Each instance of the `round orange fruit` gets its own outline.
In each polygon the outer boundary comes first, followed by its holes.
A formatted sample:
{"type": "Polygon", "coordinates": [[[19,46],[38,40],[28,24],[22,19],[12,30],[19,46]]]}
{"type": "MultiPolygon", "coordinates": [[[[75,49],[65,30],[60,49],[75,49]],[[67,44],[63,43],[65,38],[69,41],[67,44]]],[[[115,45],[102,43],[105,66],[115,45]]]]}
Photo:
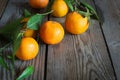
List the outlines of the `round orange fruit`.
{"type": "Polygon", "coordinates": [[[49,2],[49,0],[29,0],[29,3],[31,7],[36,8],[43,8],[47,7],[47,6],[49,2]]]}
{"type": "Polygon", "coordinates": [[[54,0],[54,1],[51,8],[53,11],[52,15],[56,17],[61,17],[65,16],[68,12],[68,7],[64,0],[54,0]]]}
{"type": "Polygon", "coordinates": [[[66,30],[72,34],[81,34],[85,32],[88,28],[89,24],[88,19],[86,16],[85,18],[78,13],[74,11],[75,12],[70,12],[67,16],[65,22],[65,26],[66,30]]]}
{"type": "Polygon", "coordinates": [[[39,49],[38,42],[37,44],[36,40],[30,37],[26,37],[28,38],[22,38],[20,46],[18,50],[17,49],[16,57],[22,60],[29,60],[35,58],[38,53],[39,49]]]}
{"type": "Polygon", "coordinates": [[[40,28],[40,36],[41,40],[47,44],[56,44],[62,41],[62,40],[64,36],[64,30],[61,24],[55,21],[46,21],[45,24],[44,22],[40,28]]]}

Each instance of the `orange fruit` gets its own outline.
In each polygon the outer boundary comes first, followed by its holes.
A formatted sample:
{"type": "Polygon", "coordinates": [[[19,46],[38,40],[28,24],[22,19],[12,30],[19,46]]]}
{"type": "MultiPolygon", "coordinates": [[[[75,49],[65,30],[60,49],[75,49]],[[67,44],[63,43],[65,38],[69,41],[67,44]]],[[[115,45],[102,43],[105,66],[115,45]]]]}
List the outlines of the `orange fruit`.
{"type": "Polygon", "coordinates": [[[54,0],[53,4],[52,4],[51,8],[53,11],[52,15],[56,17],[61,17],[65,16],[68,12],[68,7],[64,0],[54,0]]]}
{"type": "Polygon", "coordinates": [[[43,8],[47,7],[47,6],[49,2],[49,0],[29,0],[29,3],[31,7],[36,8],[43,8]]]}
{"type": "Polygon", "coordinates": [[[21,21],[21,23],[25,23],[31,18],[27,17],[25,19],[24,17],[21,21]]]}
{"type": "Polygon", "coordinates": [[[31,37],[35,38],[36,36],[36,31],[31,29],[27,29],[24,34],[23,36],[26,37],[31,37]]]}
{"type": "Polygon", "coordinates": [[[69,13],[66,18],[65,23],[65,27],[67,31],[73,34],[81,34],[85,32],[88,28],[89,24],[88,19],[86,16],[85,18],[83,17],[78,13],[74,11],[74,12],[69,13]]]}
{"type": "Polygon", "coordinates": [[[44,22],[40,28],[40,37],[44,43],[45,42],[47,44],[57,44],[58,43],[63,39],[64,35],[64,30],[61,24],[55,21],[46,21],[45,24],[44,22]]]}
{"type": "Polygon", "coordinates": [[[26,37],[28,38],[22,38],[20,46],[18,50],[17,49],[16,57],[17,57],[22,60],[29,60],[35,58],[38,53],[39,49],[38,42],[37,44],[36,40],[30,37],[26,37]]]}

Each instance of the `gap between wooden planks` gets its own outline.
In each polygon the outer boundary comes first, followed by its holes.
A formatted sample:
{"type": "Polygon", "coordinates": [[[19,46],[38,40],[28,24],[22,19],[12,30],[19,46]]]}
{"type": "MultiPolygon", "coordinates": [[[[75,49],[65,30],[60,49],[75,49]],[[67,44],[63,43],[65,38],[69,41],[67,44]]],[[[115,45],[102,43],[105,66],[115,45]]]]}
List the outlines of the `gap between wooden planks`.
{"type": "MultiPolygon", "coordinates": [[[[114,73],[113,67],[112,67],[111,63],[105,42],[103,36],[99,23],[96,21],[92,20],[92,24],[89,26],[89,30],[83,34],[81,35],[72,35],[66,32],[65,37],[61,43],[57,45],[49,45],[48,48],[47,66],[47,71],[46,69],[47,74],[46,76],[46,80],[97,80],[114,80],[116,79],[114,73]]],[[[59,22],[64,25],[65,18],[55,18],[51,17],[50,20],[54,20],[59,22]]],[[[93,5],[93,2],[92,1],[88,1],[86,2],[91,2],[93,5]]]]}
{"type": "Polygon", "coordinates": [[[94,0],[96,7],[98,12],[101,17],[102,23],[101,28],[103,31],[106,41],[110,54],[111,60],[112,60],[114,69],[118,80],[120,80],[120,75],[119,77],[120,73],[120,61],[119,63],[120,59],[120,17],[119,12],[120,14],[120,8],[119,3],[120,5],[120,0],[114,0],[116,1],[112,0],[101,0],[103,1],[94,0]]]}

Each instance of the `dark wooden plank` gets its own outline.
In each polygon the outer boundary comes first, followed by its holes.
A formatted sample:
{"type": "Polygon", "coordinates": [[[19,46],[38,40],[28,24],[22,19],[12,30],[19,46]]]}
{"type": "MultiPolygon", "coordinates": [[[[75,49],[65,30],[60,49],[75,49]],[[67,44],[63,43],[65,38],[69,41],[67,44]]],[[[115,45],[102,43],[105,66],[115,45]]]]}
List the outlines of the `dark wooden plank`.
{"type": "Polygon", "coordinates": [[[0,19],[2,15],[2,13],[3,13],[5,8],[8,1],[9,0],[0,0],[0,19]]]}
{"type": "MultiPolygon", "coordinates": [[[[44,68],[45,64],[44,66],[45,60],[45,55],[46,45],[39,41],[39,47],[40,49],[38,54],[36,58],[32,60],[28,61],[22,61],[17,59],[15,62],[15,75],[16,76],[12,77],[11,71],[8,71],[4,69],[0,66],[0,73],[1,77],[0,75],[0,80],[15,80],[15,78],[19,76],[22,71],[29,65],[33,65],[35,69],[34,68],[34,73],[28,78],[25,80],[43,80],[44,78],[44,68]]],[[[0,26],[2,26],[9,22],[10,22],[19,17],[22,15],[22,11],[24,8],[24,6],[28,5],[27,2],[27,0],[10,0],[1,19],[0,22],[0,26]]],[[[11,48],[7,48],[6,51],[3,52],[4,56],[6,54],[11,54],[11,48]]],[[[0,44],[3,44],[4,42],[0,37],[0,44]]],[[[7,59],[6,58],[6,63],[7,61],[9,65],[11,61],[7,59]]],[[[4,45],[0,45],[0,47],[2,46],[4,45]]]]}
{"type": "Polygon", "coordinates": [[[100,0],[95,0],[95,3],[97,7],[97,11],[99,12],[100,16],[102,16],[103,24],[101,27],[102,27],[104,35],[105,35],[106,43],[107,41],[108,49],[109,49],[113,64],[113,66],[114,66],[117,77],[118,80],[120,80],[120,75],[119,77],[120,73],[120,61],[119,63],[120,59],[120,8],[119,3],[120,5],[120,0],[104,0],[98,1],[100,0]]]}
{"type": "MultiPolygon", "coordinates": [[[[113,71],[107,50],[103,36],[98,22],[93,20],[91,25],[89,26],[89,30],[83,34],[81,35],[72,35],[66,32],[65,36],[62,42],[56,45],[49,45],[48,48],[47,68],[47,72],[46,79],[49,80],[115,80],[114,72],[113,71]]],[[[56,20],[60,22],[64,27],[64,22],[65,18],[51,18],[51,20],[56,20]]]]}

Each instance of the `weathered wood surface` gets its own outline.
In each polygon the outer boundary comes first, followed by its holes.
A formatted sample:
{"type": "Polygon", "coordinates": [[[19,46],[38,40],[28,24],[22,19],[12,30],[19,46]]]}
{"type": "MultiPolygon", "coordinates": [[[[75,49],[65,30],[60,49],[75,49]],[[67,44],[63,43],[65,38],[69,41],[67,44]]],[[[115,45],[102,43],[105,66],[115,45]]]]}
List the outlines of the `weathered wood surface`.
{"type": "MultiPolygon", "coordinates": [[[[98,21],[92,20],[92,24],[89,26],[89,30],[83,34],[81,35],[72,35],[66,31],[65,36],[62,42],[56,45],[46,45],[40,41],[39,43],[40,49],[38,56],[34,59],[30,61],[24,61],[16,60],[15,66],[15,70],[16,72],[15,77],[12,77],[11,72],[7,71],[0,66],[0,80],[14,80],[21,72],[24,69],[29,65],[33,65],[35,68],[35,72],[26,80],[116,80],[116,76],[114,75],[117,75],[117,79],[120,80],[120,76],[119,78],[120,72],[120,66],[118,60],[119,62],[120,54],[119,56],[120,48],[119,42],[120,38],[120,33],[119,29],[120,25],[119,6],[120,1],[119,0],[113,1],[115,0],[104,0],[100,1],[96,0],[84,0],[86,1],[93,6],[96,8],[99,13],[103,25],[100,25],[98,21]],[[114,70],[115,68],[116,74],[114,74],[114,70]],[[94,6],[94,2],[96,5],[94,6]],[[114,69],[113,68],[114,65],[114,69]]],[[[22,15],[22,11],[25,7],[26,8],[30,10],[27,1],[29,0],[10,0],[7,2],[7,0],[0,0],[0,27],[1,27],[7,23],[14,20],[22,15]],[[7,7],[6,6],[7,3],[7,7]]],[[[50,17],[50,20],[56,20],[62,24],[64,27],[64,22],[65,18],[56,18],[50,17]]],[[[1,41],[1,37],[0,40],[0,47],[4,45],[1,44],[5,41],[1,41]]],[[[12,52],[5,51],[4,54],[9,54],[12,52]]],[[[9,63],[11,61],[7,60],[5,60],[9,63]]],[[[9,51],[12,48],[8,48],[9,51]]]]}
{"type": "Polygon", "coordinates": [[[96,5],[97,11],[98,11],[100,16],[102,16],[101,18],[102,24],[101,26],[106,40],[110,54],[113,64],[117,77],[118,80],[120,80],[120,0],[94,0],[96,5]]]}
{"type": "MultiPolygon", "coordinates": [[[[33,75],[32,75],[28,78],[26,79],[29,80],[44,80],[44,69],[45,57],[46,49],[46,45],[44,44],[40,41],[39,42],[40,45],[39,46],[40,49],[38,54],[36,58],[32,60],[28,61],[22,61],[17,59],[15,62],[15,75],[16,76],[12,77],[12,73],[11,72],[6,70],[7,69],[2,69],[4,68],[0,66],[0,80],[15,80],[28,65],[33,65],[35,69],[33,75]]],[[[7,7],[6,7],[4,12],[0,20],[0,27],[1,27],[7,23],[10,22],[14,20],[22,15],[22,9],[23,11],[24,7],[29,6],[26,2],[25,0],[9,0],[7,7]]],[[[6,54],[10,54],[11,52],[11,48],[6,49],[9,50],[2,53],[6,54]]],[[[4,43],[5,42],[0,39],[0,44],[4,43]]],[[[9,60],[5,60],[8,62],[9,65],[11,61],[9,60]]],[[[2,46],[4,45],[0,45],[0,47],[2,46]]],[[[3,2],[5,1],[3,0],[2,0],[3,2]]]]}
{"type": "Polygon", "coordinates": [[[8,1],[9,0],[0,0],[0,19],[2,15],[2,13],[3,13],[5,8],[8,1]]]}
{"type": "MultiPolygon", "coordinates": [[[[47,67],[47,75],[46,79],[49,80],[115,80],[115,78],[111,64],[107,50],[103,37],[100,27],[97,21],[92,21],[92,23],[90,26],[88,31],[81,35],[72,35],[66,32],[64,40],[59,44],[57,45],[48,45],[48,50],[47,67]]],[[[65,18],[53,18],[50,20],[56,20],[63,24],[64,26],[64,22],[65,18]]]]}

